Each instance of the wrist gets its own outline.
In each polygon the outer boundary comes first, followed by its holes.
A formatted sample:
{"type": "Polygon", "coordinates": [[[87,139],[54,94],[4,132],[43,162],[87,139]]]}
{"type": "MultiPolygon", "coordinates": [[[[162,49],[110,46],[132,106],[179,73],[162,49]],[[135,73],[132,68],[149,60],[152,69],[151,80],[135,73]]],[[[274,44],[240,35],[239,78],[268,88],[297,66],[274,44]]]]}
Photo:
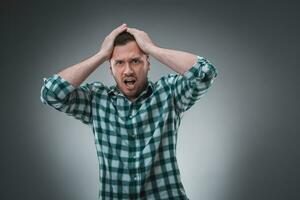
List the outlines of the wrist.
{"type": "Polygon", "coordinates": [[[98,64],[100,65],[105,62],[105,61],[109,59],[102,51],[98,51],[93,57],[97,60],[98,64]]]}
{"type": "Polygon", "coordinates": [[[104,62],[110,58],[100,50],[101,51],[99,51],[95,54],[95,58],[96,57],[102,61],[104,62]]]}
{"type": "Polygon", "coordinates": [[[149,45],[147,49],[147,53],[153,56],[156,52],[157,54],[157,51],[161,48],[155,45],[149,45]]]}

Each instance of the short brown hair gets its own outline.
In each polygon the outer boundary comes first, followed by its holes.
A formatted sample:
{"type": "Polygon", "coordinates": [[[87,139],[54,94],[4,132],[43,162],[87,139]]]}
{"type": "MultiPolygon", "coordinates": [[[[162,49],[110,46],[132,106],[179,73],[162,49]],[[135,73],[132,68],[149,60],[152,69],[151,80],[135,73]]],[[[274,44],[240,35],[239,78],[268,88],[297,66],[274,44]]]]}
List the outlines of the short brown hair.
{"type": "Polygon", "coordinates": [[[120,45],[124,45],[131,41],[136,41],[133,35],[127,32],[128,31],[123,31],[123,32],[116,36],[115,40],[114,41],[114,45],[113,45],[114,47],[120,45]]]}

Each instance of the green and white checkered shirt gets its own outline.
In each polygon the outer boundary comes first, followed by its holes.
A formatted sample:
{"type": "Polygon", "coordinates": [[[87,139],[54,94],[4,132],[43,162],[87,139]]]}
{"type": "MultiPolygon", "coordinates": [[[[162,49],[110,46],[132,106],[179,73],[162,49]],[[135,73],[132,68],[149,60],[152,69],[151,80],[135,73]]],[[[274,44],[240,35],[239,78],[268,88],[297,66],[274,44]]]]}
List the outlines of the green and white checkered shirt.
{"type": "Polygon", "coordinates": [[[100,82],[86,83],[78,87],[73,86],[61,77],[56,74],[44,80],[44,84],[41,90],[41,101],[46,104],[58,110],[74,117],[92,128],[94,137],[99,164],[99,178],[100,182],[99,199],[177,199],[188,199],[181,181],[176,155],[177,133],[183,112],[188,110],[192,105],[204,95],[217,75],[217,69],[206,59],[197,55],[198,61],[191,68],[182,75],[178,74],[169,74],[160,78],[157,82],[153,83],[147,78],[148,87],[141,93],[135,102],[129,101],[118,89],[115,85],[108,87],[100,82]]]}

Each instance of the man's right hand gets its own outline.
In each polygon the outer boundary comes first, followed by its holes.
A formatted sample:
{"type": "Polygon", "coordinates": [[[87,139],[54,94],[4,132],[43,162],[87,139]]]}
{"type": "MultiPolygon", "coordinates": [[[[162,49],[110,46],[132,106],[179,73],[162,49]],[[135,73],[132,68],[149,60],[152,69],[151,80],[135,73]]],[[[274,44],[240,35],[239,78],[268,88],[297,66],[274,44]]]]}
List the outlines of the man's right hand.
{"type": "Polygon", "coordinates": [[[113,47],[114,41],[117,35],[126,30],[127,28],[127,24],[123,23],[122,25],[113,30],[110,34],[106,36],[102,43],[99,53],[100,53],[104,56],[105,60],[111,59],[110,58],[113,51],[113,47]]]}

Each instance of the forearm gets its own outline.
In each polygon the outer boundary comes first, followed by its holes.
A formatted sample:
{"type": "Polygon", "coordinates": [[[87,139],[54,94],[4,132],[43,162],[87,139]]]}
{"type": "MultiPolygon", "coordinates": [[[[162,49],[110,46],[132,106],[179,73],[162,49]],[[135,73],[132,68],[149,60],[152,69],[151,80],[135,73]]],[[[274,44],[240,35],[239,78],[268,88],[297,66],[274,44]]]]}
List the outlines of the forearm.
{"type": "Polygon", "coordinates": [[[197,55],[191,53],[175,50],[163,48],[156,46],[154,46],[149,49],[149,54],[162,63],[166,65],[178,73],[183,74],[187,71],[196,63],[197,59],[197,55]]]}
{"type": "Polygon", "coordinates": [[[98,53],[90,57],[79,63],[69,67],[65,69],[58,73],[57,74],[70,83],[74,86],[76,87],[80,85],[98,66],[105,62],[105,55],[104,57],[100,51],[98,53]]]}

